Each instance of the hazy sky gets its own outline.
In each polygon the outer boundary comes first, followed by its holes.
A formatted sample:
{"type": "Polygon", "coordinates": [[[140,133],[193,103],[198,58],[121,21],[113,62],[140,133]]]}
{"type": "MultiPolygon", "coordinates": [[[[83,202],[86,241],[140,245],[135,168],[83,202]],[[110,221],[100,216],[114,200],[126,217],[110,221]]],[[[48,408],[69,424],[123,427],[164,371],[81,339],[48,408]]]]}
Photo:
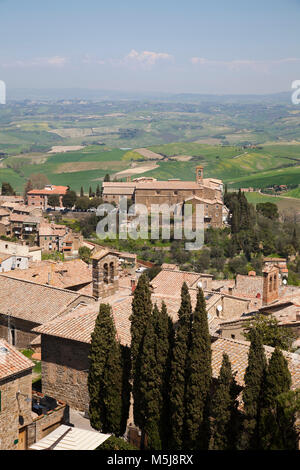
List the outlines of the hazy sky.
{"type": "Polygon", "coordinates": [[[270,93],[290,90],[292,81],[300,78],[300,0],[149,0],[0,0],[0,80],[4,80],[8,88],[97,88],[111,90],[216,93],[270,93]]]}

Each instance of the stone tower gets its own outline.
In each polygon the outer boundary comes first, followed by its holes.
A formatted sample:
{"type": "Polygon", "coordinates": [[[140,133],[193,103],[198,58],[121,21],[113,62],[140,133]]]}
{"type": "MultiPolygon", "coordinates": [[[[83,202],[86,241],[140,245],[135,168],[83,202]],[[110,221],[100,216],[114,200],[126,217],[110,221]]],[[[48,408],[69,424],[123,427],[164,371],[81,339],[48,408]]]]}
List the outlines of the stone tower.
{"type": "Polygon", "coordinates": [[[203,184],[203,167],[201,166],[197,166],[196,169],[196,182],[199,184],[203,184]]]}
{"type": "Polygon", "coordinates": [[[92,267],[93,289],[93,295],[96,299],[103,298],[113,295],[118,289],[119,285],[119,258],[113,253],[108,250],[102,249],[92,256],[92,267]]]}
{"type": "Polygon", "coordinates": [[[279,271],[278,267],[274,266],[266,266],[263,271],[263,304],[267,305],[268,304],[278,299],[279,295],[279,271]]]}

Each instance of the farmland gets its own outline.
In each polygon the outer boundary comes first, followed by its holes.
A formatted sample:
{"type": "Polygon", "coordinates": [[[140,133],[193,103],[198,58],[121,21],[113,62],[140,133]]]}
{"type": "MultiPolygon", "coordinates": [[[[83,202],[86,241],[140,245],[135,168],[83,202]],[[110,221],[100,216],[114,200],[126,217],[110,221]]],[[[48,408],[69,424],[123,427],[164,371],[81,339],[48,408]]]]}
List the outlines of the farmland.
{"type": "Polygon", "coordinates": [[[127,175],[136,176],[143,174],[159,179],[178,178],[185,180],[194,179],[196,165],[202,165],[206,176],[220,178],[232,189],[251,187],[262,189],[275,184],[295,185],[285,195],[296,198],[300,197],[300,149],[299,112],[288,105],[255,103],[200,103],[124,101],[112,102],[15,102],[0,110],[0,181],[9,181],[18,192],[22,192],[27,179],[34,173],[44,173],[53,184],[66,184],[78,192],[83,185],[85,191],[100,184],[106,173],[124,179],[127,175]]]}

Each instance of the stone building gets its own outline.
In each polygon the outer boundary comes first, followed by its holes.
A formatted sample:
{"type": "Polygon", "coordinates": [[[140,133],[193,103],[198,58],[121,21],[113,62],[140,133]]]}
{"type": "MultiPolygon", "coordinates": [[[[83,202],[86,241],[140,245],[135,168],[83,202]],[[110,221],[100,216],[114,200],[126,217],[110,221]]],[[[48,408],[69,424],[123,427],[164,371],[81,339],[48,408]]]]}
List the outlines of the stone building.
{"type": "Polygon", "coordinates": [[[93,297],[76,292],[51,286],[44,284],[38,284],[28,280],[22,280],[14,278],[5,274],[0,274],[0,338],[8,339],[11,344],[21,348],[27,348],[37,335],[32,329],[68,312],[78,307],[96,301],[93,297]]]}
{"type": "Polygon", "coordinates": [[[223,218],[223,184],[221,180],[203,177],[203,167],[197,165],[196,170],[196,181],[182,181],[177,179],[173,179],[166,181],[158,181],[154,178],[138,178],[130,182],[104,182],[102,195],[104,202],[119,204],[120,198],[125,196],[130,203],[143,204],[149,211],[152,205],[158,205],[167,204],[170,206],[182,207],[186,202],[194,205],[199,204],[204,204],[204,219],[205,227],[222,227],[224,223],[223,218]]]}
{"type": "Polygon", "coordinates": [[[62,207],[62,198],[66,193],[69,187],[65,186],[57,186],[49,184],[50,185],[46,185],[44,189],[36,189],[30,190],[27,194],[27,204],[30,206],[41,207],[44,211],[48,206],[48,196],[55,195],[59,197],[60,207],[62,207]]]}
{"type": "Polygon", "coordinates": [[[0,341],[0,450],[15,450],[19,448],[25,448],[26,432],[26,426],[32,422],[31,411],[32,387],[32,370],[34,363],[17,350],[6,341],[2,339],[0,341]]]}

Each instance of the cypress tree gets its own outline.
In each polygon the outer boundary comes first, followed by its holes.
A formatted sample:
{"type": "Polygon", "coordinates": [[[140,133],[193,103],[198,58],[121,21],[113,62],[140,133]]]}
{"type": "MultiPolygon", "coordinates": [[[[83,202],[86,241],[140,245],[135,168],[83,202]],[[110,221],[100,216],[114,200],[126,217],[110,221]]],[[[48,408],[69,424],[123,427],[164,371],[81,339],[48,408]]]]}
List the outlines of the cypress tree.
{"type": "Polygon", "coordinates": [[[229,358],[227,354],[223,353],[223,358],[219,376],[212,400],[211,407],[211,417],[212,421],[211,426],[211,437],[209,446],[210,450],[235,450],[239,429],[239,417],[237,397],[242,388],[238,386],[233,375],[229,358]]]}
{"type": "Polygon", "coordinates": [[[169,447],[180,451],[183,444],[183,435],[185,431],[186,419],[186,381],[187,357],[189,344],[192,308],[191,301],[187,285],[188,284],[184,283],[181,292],[181,305],[178,314],[178,325],[175,338],[171,364],[170,387],[169,397],[170,403],[170,429],[171,435],[169,447]]]}
{"type": "MultiPolygon", "coordinates": [[[[147,435],[148,448],[155,450],[159,450],[162,448],[160,434],[160,422],[161,400],[161,387],[162,375],[158,364],[156,352],[156,337],[154,325],[154,317],[152,314],[148,320],[141,355],[140,380],[140,397],[139,404],[140,426],[143,432],[142,436],[147,435]]],[[[154,307],[155,315],[159,314],[157,306],[154,307]]],[[[142,438],[142,448],[144,443],[142,438]]]]}
{"type": "Polygon", "coordinates": [[[261,337],[255,328],[251,332],[248,362],[244,379],[245,385],[243,393],[244,411],[244,415],[243,431],[241,439],[241,445],[242,449],[256,450],[260,448],[259,431],[259,427],[261,412],[261,407],[263,391],[263,384],[265,379],[266,367],[266,362],[265,353],[261,337]]]}
{"type": "Polygon", "coordinates": [[[82,186],[81,185],[80,193],[80,197],[84,197],[84,191],[82,186]]]}
{"type": "Polygon", "coordinates": [[[96,190],[96,197],[100,197],[101,196],[101,192],[99,184],[98,183],[96,190]]]}
{"type": "Polygon", "coordinates": [[[110,304],[101,304],[99,310],[91,340],[91,345],[89,357],[90,361],[90,365],[88,379],[88,387],[90,399],[89,412],[91,425],[95,429],[113,433],[117,435],[121,434],[122,408],[122,365],[120,345],[116,339],[116,332],[112,316],[110,304]]]}
{"type": "Polygon", "coordinates": [[[204,296],[202,289],[198,289],[196,306],[193,315],[193,320],[191,328],[191,332],[190,345],[188,353],[187,368],[186,407],[186,448],[192,450],[203,449],[207,448],[208,444],[207,440],[208,436],[208,404],[210,392],[212,372],[211,367],[211,343],[207,318],[206,306],[204,296]]]}
{"type": "Polygon", "coordinates": [[[287,361],[278,347],[276,347],[272,355],[268,366],[264,385],[263,406],[260,427],[260,436],[263,450],[297,450],[297,441],[294,423],[294,419],[287,418],[285,413],[278,404],[277,397],[290,391],[291,382],[291,375],[289,371],[287,361]]]}
{"type": "Polygon", "coordinates": [[[92,189],[90,185],[89,190],[89,196],[91,199],[93,192],[92,194],[92,189]]]}
{"type": "Polygon", "coordinates": [[[143,348],[143,344],[145,333],[152,310],[151,296],[148,277],[144,274],[140,276],[136,289],[135,288],[132,304],[132,313],[130,317],[131,325],[131,349],[132,361],[133,395],[134,403],[133,407],[134,417],[134,421],[136,425],[142,428],[143,422],[140,412],[140,383],[141,361],[141,356],[143,348]]]}

